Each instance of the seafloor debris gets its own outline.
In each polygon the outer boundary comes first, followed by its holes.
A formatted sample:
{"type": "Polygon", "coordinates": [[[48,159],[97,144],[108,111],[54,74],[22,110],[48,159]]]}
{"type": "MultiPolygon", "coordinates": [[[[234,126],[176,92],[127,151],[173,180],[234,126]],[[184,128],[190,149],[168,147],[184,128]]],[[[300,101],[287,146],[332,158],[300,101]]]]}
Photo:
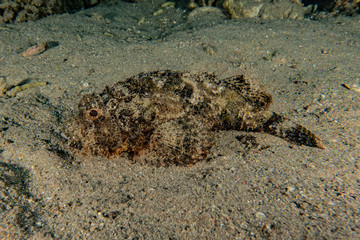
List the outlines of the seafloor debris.
{"type": "Polygon", "coordinates": [[[29,82],[29,80],[27,79],[23,81],[16,85],[9,85],[6,80],[6,77],[2,76],[0,76],[0,97],[12,97],[16,96],[16,94],[20,92],[28,89],[46,85],[49,83],[47,82],[29,82]]]}
{"type": "Polygon", "coordinates": [[[260,0],[256,1],[252,0],[190,0],[188,6],[189,9],[194,9],[198,7],[208,7],[212,6],[222,8],[225,13],[232,19],[246,18],[250,18],[259,17],[263,19],[302,19],[307,14],[312,12],[313,6],[303,7],[298,1],[290,0],[279,0],[275,1],[265,0],[260,0]]]}
{"type": "Polygon", "coordinates": [[[35,55],[38,55],[42,53],[47,50],[48,46],[48,43],[43,43],[38,45],[37,45],[30,48],[25,51],[20,55],[23,57],[27,57],[35,55]]]}
{"type": "Polygon", "coordinates": [[[305,128],[275,113],[268,110],[273,97],[242,75],[219,80],[214,74],[205,73],[195,74],[168,70],[140,74],[117,83],[111,87],[107,87],[100,94],[94,93],[83,96],[79,103],[79,114],[65,125],[64,132],[68,139],[70,148],[84,155],[89,154],[108,157],[117,156],[124,152],[128,152],[134,161],[159,165],[190,165],[207,158],[214,143],[215,135],[217,130],[262,131],[280,137],[297,144],[301,144],[313,147],[324,148],[319,138],[305,128]]]}
{"type": "Polygon", "coordinates": [[[76,10],[93,6],[99,3],[101,0],[71,0],[73,1],[65,0],[27,0],[7,0],[5,1],[0,1],[0,22],[17,22],[30,21],[34,20],[53,14],[66,12],[70,12],[76,10]]]}
{"type": "Polygon", "coordinates": [[[14,87],[14,89],[15,93],[16,93],[32,88],[38,87],[40,86],[44,86],[48,84],[47,82],[31,82],[27,83],[23,85],[18,85],[14,87]]]}
{"type": "Polygon", "coordinates": [[[216,55],[216,52],[214,46],[210,45],[211,44],[204,43],[203,45],[202,43],[203,50],[207,53],[211,55],[216,55]]]}
{"type": "Polygon", "coordinates": [[[5,95],[8,88],[6,81],[6,78],[4,76],[0,76],[0,97],[5,95]]]}
{"type": "Polygon", "coordinates": [[[358,92],[360,92],[360,80],[357,81],[359,82],[354,83],[350,86],[347,84],[346,83],[342,84],[341,85],[347,89],[350,90],[358,92]]]}

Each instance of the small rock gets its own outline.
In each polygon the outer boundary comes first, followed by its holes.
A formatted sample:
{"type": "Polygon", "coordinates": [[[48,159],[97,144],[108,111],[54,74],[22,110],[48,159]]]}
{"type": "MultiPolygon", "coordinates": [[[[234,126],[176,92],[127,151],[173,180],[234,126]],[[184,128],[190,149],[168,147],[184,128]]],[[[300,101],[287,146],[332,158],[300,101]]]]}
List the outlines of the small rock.
{"type": "Polygon", "coordinates": [[[187,21],[189,22],[193,22],[204,18],[209,19],[225,18],[225,16],[219,8],[207,6],[205,7],[196,8],[188,14],[187,21]]]}
{"type": "Polygon", "coordinates": [[[266,215],[265,214],[261,212],[257,212],[256,214],[255,212],[255,217],[260,220],[262,221],[266,219],[266,215]]]}

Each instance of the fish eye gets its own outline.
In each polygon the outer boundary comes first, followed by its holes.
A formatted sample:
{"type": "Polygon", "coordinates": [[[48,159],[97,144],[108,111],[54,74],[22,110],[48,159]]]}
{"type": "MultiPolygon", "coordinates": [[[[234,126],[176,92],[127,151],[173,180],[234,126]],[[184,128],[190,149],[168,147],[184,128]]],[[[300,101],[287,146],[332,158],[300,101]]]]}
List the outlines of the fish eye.
{"type": "Polygon", "coordinates": [[[92,109],[89,113],[90,116],[95,117],[98,115],[98,111],[93,109],[93,111],[92,109]]]}
{"type": "Polygon", "coordinates": [[[87,110],[85,114],[86,118],[90,120],[96,120],[100,118],[103,114],[103,113],[102,109],[98,108],[92,108],[88,110],[87,110]]]}

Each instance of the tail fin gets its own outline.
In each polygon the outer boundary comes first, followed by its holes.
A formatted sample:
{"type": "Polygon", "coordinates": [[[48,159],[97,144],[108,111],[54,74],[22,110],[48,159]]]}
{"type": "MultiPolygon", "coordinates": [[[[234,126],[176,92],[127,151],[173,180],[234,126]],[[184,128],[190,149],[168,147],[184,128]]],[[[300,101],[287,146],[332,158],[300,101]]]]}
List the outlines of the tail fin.
{"type": "Polygon", "coordinates": [[[284,139],[288,141],[299,145],[303,145],[325,149],[325,147],[322,143],[319,137],[318,137],[313,133],[302,126],[291,121],[280,115],[276,113],[272,112],[272,114],[268,120],[264,123],[262,127],[262,131],[270,134],[284,139]]]}

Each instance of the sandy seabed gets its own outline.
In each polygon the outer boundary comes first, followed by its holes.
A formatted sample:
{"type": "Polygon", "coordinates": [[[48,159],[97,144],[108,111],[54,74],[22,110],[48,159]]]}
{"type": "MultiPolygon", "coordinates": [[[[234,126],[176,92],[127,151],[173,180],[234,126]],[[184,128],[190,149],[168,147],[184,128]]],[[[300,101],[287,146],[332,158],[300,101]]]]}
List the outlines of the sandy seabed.
{"type": "Polygon", "coordinates": [[[227,20],[217,15],[187,21],[183,9],[171,9],[158,16],[151,15],[157,9],[145,4],[120,3],[110,7],[103,5],[76,13],[51,16],[34,22],[0,25],[0,75],[7,77],[8,84],[15,85],[21,82],[48,82],[48,85],[24,90],[11,97],[0,98],[0,238],[5,239],[329,239],[360,239],[360,93],[346,87],[358,84],[360,76],[360,17],[341,17],[316,21],[293,21],[227,20]],[[181,70],[195,72],[214,72],[221,78],[243,73],[259,81],[275,99],[271,109],[310,129],[322,139],[327,149],[323,150],[302,146],[297,146],[267,134],[230,131],[220,133],[211,158],[194,166],[161,168],[133,163],[125,156],[113,160],[72,155],[63,144],[62,125],[77,112],[77,104],[82,94],[101,91],[107,85],[111,85],[135,74],[160,69],[181,70]],[[21,53],[30,47],[45,42],[51,43],[48,49],[40,55],[22,57],[21,53]]]}

